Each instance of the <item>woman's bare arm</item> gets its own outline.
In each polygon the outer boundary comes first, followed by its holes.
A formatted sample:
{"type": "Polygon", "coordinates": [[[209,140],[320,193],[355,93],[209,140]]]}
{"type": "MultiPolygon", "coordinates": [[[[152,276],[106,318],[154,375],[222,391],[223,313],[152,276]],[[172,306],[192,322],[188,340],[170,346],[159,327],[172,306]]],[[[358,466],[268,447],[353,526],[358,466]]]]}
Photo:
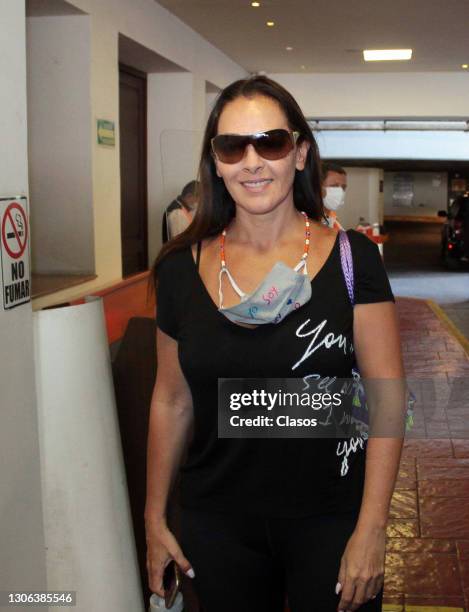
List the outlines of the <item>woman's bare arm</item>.
{"type": "MultiPolygon", "coordinates": [[[[400,344],[398,319],[395,304],[390,301],[372,304],[357,304],[354,309],[354,346],[360,371],[361,377],[377,380],[392,379],[396,381],[397,396],[404,377],[405,377],[400,344]]],[[[391,499],[398,471],[403,442],[403,437],[375,437],[371,436],[367,444],[366,467],[364,493],[357,528],[362,526],[382,528],[386,526],[391,499]]]]}
{"type": "MultiPolygon", "coordinates": [[[[403,438],[390,433],[389,437],[369,437],[367,445],[364,491],[358,521],[342,555],[336,591],[343,590],[336,610],[354,612],[381,590],[384,578],[385,540],[389,509],[399,465],[403,438]]],[[[362,378],[371,380],[372,398],[365,384],[367,398],[377,410],[378,421],[384,422],[386,436],[388,417],[386,413],[391,415],[390,422],[394,424],[403,402],[402,385],[404,374],[400,345],[398,321],[395,305],[391,301],[371,304],[357,304],[354,309],[354,346],[362,378]],[[380,381],[384,381],[384,395],[382,391],[380,381]]],[[[370,426],[374,413],[370,408],[370,426]]]]}
{"type": "Polygon", "coordinates": [[[156,342],[157,350],[157,374],[151,402],[147,452],[147,488],[145,512],[145,520],[147,524],[161,521],[166,522],[167,502],[174,484],[193,419],[192,395],[179,363],[177,341],[157,328],[156,342]]]}

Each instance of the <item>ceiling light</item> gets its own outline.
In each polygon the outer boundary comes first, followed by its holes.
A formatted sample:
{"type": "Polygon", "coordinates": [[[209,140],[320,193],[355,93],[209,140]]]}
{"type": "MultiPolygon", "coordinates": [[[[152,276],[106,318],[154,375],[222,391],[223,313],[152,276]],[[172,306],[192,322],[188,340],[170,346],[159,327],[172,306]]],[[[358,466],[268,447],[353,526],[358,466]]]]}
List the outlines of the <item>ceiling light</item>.
{"type": "Polygon", "coordinates": [[[273,21],[267,21],[266,24],[268,27],[273,27],[275,24],[275,22],[273,21]]]}
{"type": "Polygon", "coordinates": [[[260,2],[254,1],[255,2],[251,2],[251,6],[254,7],[260,7],[260,2]]]}
{"type": "Polygon", "coordinates": [[[289,46],[287,46],[286,49],[286,51],[292,51],[293,49],[293,47],[289,46]]]}
{"type": "Polygon", "coordinates": [[[401,60],[410,60],[412,56],[412,49],[392,49],[390,50],[364,50],[363,53],[365,61],[378,61],[401,60]]]}
{"type": "Polygon", "coordinates": [[[461,67],[463,69],[468,69],[469,67],[469,65],[467,64],[462,64],[461,67]]]}
{"type": "Polygon", "coordinates": [[[304,70],[306,69],[306,66],[305,65],[301,65],[301,69],[304,70]]]}

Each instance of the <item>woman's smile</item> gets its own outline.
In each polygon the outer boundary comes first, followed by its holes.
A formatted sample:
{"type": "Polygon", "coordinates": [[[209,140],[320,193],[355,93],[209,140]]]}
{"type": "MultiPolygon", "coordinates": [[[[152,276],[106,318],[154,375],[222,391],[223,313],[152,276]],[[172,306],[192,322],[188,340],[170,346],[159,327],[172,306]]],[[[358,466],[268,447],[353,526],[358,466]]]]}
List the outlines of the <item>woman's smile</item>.
{"type": "Polygon", "coordinates": [[[251,193],[261,193],[265,192],[273,181],[273,179],[249,179],[251,180],[241,181],[241,184],[245,189],[251,193]]]}

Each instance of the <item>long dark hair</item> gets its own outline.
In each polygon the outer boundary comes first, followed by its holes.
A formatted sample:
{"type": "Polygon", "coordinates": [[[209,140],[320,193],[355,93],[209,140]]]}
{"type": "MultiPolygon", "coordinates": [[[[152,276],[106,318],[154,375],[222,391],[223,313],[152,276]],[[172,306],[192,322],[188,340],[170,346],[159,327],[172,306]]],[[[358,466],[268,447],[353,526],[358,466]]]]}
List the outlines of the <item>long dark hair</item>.
{"type": "Polygon", "coordinates": [[[299,210],[306,212],[311,219],[318,220],[323,216],[324,210],[321,189],[321,172],[319,150],[311,130],[298,104],[291,94],[278,83],[264,76],[255,76],[236,81],[225,88],[219,95],[210,114],[205,131],[198,174],[199,185],[198,194],[198,206],[193,220],[187,229],[173,239],[163,245],[153,265],[152,278],[156,288],[158,267],[163,258],[171,252],[184,249],[199,241],[218,234],[224,229],[235,215],[236,210],[234,201],[225,186],[223,179],[217,176],[211,149],[211,139],[217,135],[219,118],[226,105],[240,97],[252,98],[256,96],[264,96],[272,99],[279,104],[286,117],[291,130],[299,132],[298,144],[307,140],[310,145],[305,164],[304,170],[295,172],[293,191],[294,206],[299,210]]]}

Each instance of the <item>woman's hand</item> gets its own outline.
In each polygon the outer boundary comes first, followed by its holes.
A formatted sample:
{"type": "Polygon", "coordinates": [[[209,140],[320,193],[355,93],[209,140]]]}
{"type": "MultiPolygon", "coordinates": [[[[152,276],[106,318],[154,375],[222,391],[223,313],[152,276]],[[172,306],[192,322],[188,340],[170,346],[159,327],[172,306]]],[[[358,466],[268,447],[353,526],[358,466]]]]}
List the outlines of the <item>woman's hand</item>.
{"type": "Polygon", "coordinates": [[[173,558],[181,570],[192,579],[195,575],[190,563],[185,557],[177,541],[164,520],[161,519],[156,521],[146,522],[147,560],[146,564],[149,580],[149,586],[151,591],[164,598],[163,577],[164,569],[173,558]]]}
{"type": "Polygon", "coordinates": [[[385,544],[386,528],[361,527],[355,529],[347,543],[345,550],[342,556],[338,580],[341,587],[341,597],[338,607],[338,611],[354,611],[379,593],[384,583],[385,544]]]}

